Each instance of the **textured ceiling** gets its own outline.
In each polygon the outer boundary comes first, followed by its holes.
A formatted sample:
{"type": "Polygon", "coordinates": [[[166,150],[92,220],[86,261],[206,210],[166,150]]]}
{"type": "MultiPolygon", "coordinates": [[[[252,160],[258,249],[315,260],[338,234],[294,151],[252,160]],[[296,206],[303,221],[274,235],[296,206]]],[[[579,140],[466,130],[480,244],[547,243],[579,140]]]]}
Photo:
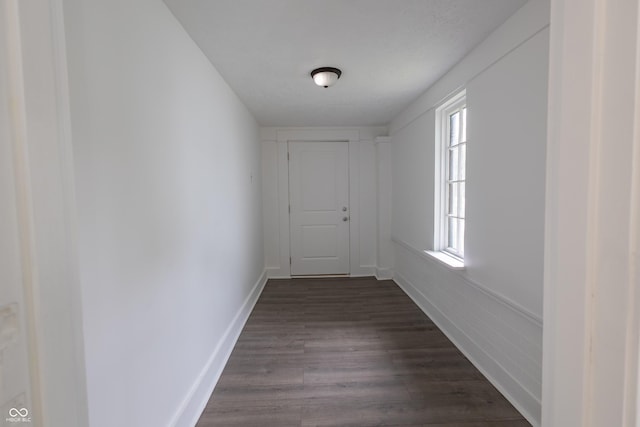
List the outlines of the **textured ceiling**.
{"type": "Polygon", "coordinates": [[[350,126],[385,125],[528,0],[180,0],[164,0],[171,10],[224,78],[263,126],[350,126]],[[336,85],[327,89],[315,86],[309,74],[311,70],[323,66],[334,66],[342,69],[343,75],[336,85]]]}

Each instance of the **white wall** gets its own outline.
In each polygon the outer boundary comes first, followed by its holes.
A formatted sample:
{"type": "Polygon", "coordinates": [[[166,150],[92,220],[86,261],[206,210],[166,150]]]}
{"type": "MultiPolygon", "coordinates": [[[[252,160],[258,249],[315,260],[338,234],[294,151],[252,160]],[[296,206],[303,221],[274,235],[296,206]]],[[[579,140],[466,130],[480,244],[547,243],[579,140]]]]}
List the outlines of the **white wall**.
{"type": "Polygon", "coordinates": [[[83,296],[84,330],[90,423],[92,427],[124,425],[155,426],[193,424],[208,397],[240,329],[265,280],[262,236],[260,147],[257,123],[160,0],[64,1],[71,96],[71,114],[77,200],[79,262],[83,296]]]}
{"type": "Polygon", "coordinates": [[[377,178],[378,162],[376,136],[387,134],[385,127],[345,128],[281,128],[265,127],[261,129],[263,178],[262,182],[263,200],[263,218],[265,261],[270,277],[290,277],[289,261],[288,194],[288,168],[286,157],[288,140],[311,140],[318,141],[341,140],[349,141],[349,164],[351,225],[350,252],[351,276],[375,275],[378,262],[377,243],[378,211],[377,191],[378,185],[377,178]]]}
{"type": "Polygon", "coordinates": [[[494,383],[534,424],[539,423],[541,387],[544,206],[549,24],[549,3],[544,1],[533,1],[528,3],[391,123],[392,151],[392,238],[396,243],[394,275],[398,282],[444,330],[494,383]],[[469,119],[469,140],[467,166],[467,228],[464,272],[453,271],[424,255],[423,251],[433,249],[435,109],[443,100],[466,87],[469,119]]]}

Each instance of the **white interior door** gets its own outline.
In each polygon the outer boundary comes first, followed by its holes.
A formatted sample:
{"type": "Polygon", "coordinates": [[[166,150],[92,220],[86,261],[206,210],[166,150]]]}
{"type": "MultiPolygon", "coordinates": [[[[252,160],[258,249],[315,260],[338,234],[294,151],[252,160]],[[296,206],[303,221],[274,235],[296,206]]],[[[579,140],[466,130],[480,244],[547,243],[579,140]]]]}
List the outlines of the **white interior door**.
{"type": "Polygon", "coordinates": [[[291,239],[291,275],[326,275],[349,274],[349,226],[350,222],[349,197],[348,142],[289,142],[290,233],[291,239]]]}

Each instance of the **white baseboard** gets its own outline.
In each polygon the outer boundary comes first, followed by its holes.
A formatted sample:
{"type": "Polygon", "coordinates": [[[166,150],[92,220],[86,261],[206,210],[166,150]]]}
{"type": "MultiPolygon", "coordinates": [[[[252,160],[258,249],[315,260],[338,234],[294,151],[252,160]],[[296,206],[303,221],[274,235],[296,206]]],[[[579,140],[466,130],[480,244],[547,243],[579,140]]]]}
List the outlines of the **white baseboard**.
{"type": "MultiPolygon", "coordinates": [[[[349,274],[349,277],[368,277],[375,276],[379,280],[388,280],[393,278],[393,270],[389,268],[379,268],[374,265],[360,265],[355,273],[349,274]]],[[[287,272],[283,271],[280,267],[267,267],[266,271],[268,279],[291,279],[291,275],[287,272]]]]}
{"type": "MultiPolygon", "coordinates": [[[[348,277],[370,277],[374,276],[380,280],[392,279],[391,269],[379,269],[375,266],[359,266],[355,272],[348,275],[348,277]]],[[[269,279],[289,279],[293,277],[290,274],[283,272],[281,268],[276,267],[266,268],[266,274],[269,279]]],[[[320,276],[307,276],[310,277],[330,277],[325,275],[320,276]]]]}
{"type": "Polygon", "coordinates": [[[362,265],[355,268],[352,265],[352,270],[350,276],[351,277],[371,277],[375,275],[375,266],[369,266],[371,265],[363,266],[362,265]]]}
{"type": "Polygon", "coordinates": [[[196,379],[193,385],[180,405],[168,425],[172,427],[191,427],[195,426],[205,407],[219,379],[240,334],[267,281],[267,270],[265,270],[255,284],[217,345],[209,359],[196,379]]]}
{"type": "Polygon", "coordinates": [[[463,331],[441,311],[413,284],[399,273],[395,272],[393,279],[398,285],[429,317],[438,327],[471,362],[505,397],[533,426],[539,426],[540,422],[532,413],[539,412],[540,402],[502,366],[480,347],[463,331]]]}
{"type": "Polygon", "coordinates": [[[268,280],[269,279],[287,279],[291,278],[290,272],[286,271],[286,272],[282,269],[278,267],[269,267],[265,269],[268,280]]]}
{"type": "Polygon", "coordinates": [[[375,277],[379,280],[389,280],[393,278],[393,270],[389,268],[376,268],[375,275],[375,277]]]}

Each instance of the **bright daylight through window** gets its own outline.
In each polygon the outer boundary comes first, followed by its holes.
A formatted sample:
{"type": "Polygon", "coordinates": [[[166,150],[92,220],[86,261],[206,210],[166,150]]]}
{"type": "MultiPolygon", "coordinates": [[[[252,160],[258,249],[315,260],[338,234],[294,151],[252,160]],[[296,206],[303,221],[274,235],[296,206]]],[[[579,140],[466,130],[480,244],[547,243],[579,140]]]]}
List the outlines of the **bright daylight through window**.
{"type": "Polygon", "coordinates": [[[465,211],[466,156],[467,146],[467,112],[465,91],[463,91],[437,109],[436,138],[436,204],[437,208],[435,230],[435,250],[446,254],[460,261],[464,259],[465,211]]]}

